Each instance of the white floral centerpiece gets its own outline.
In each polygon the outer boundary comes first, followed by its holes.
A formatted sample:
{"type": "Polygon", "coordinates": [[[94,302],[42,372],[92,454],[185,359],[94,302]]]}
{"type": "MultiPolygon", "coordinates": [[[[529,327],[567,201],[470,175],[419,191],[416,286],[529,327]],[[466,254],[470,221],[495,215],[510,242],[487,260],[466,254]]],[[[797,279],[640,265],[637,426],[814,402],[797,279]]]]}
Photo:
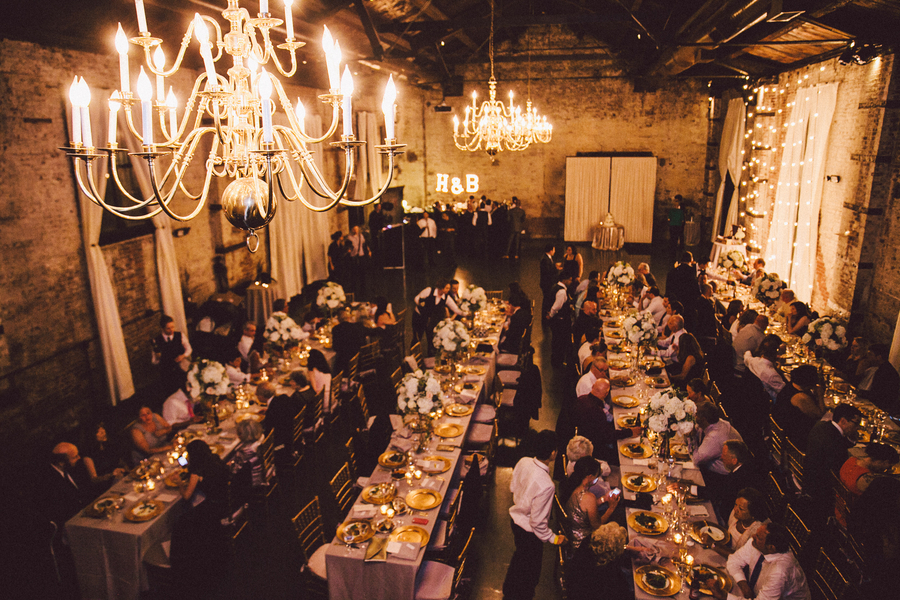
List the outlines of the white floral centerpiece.
{"type": "Polygon", "coordinates": [[[607,283],[614,286],[623,287],[630,285],[634,281],[635,275],[634,270],[629,263],[622,261],[617,261],[610,269],[607,275],[607,283]]]}
{"type": "Polygon", "coordinates": [[[459,308],[465,312],[472,313],[482,310],[487,306],[487,297],[483,288],[470,285],[461,291],[460,297],[459,308]]]}
{"type": "Polygon", "coordinates": [[[420,369],[414,372],[407,374],[400,383],[398,395],[398,408],[402,414],[409,414],[428,415],[440,402],[441,383],[432,372],[424,372],[420,369]]]}
{"type": "Polygon", "coordinates": [[[277,350],[288,350],[297,346],[303,340],[309,337],[309,333],[304,331],[291,317],[282,312],[278,312],[271,315],[267,321],[264,333],[264,339],[266,344],[277,350]]]}
{"type": "Polygon", "coordinates": [[[753,295],[761,301],[768,305],[776,301],[780,298],[784,284],[777,273],[768,273],[755,283],[755,287],[752,291],[753,295]]]}
{"type": "Polygon", "coordinates": [[[191,396],[204,402],[211,402],[228,393],[232,387],[224,365],[215,361],[204,359],[199,359],[194,362],[187,375],[188,386],[191,396]]]}
{"type": "Polygon", "coordinates": [[[464,350],[469,344],[471,339],[468,331],[463,323],[455,320],[445,319],[436,326],[434,332],[433,344],[436,349],[442,352],[451,354],[464,350]]]}
{"type": "Polygon", "coordinates": [[[337,283],[328,281],[319,289],[316,302],[317,306],[321,307],[331,313],[342,306],[346,303],[346,297],[343,289],[341,285],[337,283]]]}
{"type": "Polygon", "coordinates": [[[745,274],[749,273],[749,269],[747,265],[747,260],[743,252],[736,250],[732,250],[720,256],[719,261],[719,266],[729,271],[732,270],[737,270],[745,274]]]}
{"type": "Polygon", "coordinates": [[[820,347],[832,351],[837,351],[847,346],[846,328],[839,321],[832,317],[826,316],[815,320],[809,324],[807,332],[801,337],[801,341],[805,344],[811,347],[820,347]]]}
{"type": "Polygon", "coordinates": [[[626,317],[623,324],[626,336],[632,344],[638,344],[653,343],[657,340],[658,332],[657,325],[655,320],[650,312],[642,312],[629,315],[626,317]]]}
{"type": "Polygon", "coordinates": [[[694,402],[684,397],[673,388],[669,388],[654,395],[650,400],[647,410],[648,419],[647,424],[649,429],[659,434],[661,438],[668,439],[679,433],[687,436],[694,428],[695,415],[697,407],[694,402]]]}

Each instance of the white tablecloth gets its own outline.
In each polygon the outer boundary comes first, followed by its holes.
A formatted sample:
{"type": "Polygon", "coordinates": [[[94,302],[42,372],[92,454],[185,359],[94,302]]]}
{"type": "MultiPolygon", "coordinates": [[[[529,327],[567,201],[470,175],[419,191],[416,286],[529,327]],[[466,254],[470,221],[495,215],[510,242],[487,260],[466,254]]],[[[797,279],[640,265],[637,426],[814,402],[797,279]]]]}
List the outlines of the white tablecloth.
{"type": "Polygon", "coordinates": [[[710,257],[710,263],[714,266],[718,266],[719,256],[733,250],[738,250],[744,254],[745,258],[747,253],[746,248],[746,244],[732,240],[727,240],[723,242],[718,241],[714,242],[710,257]]]}
{"type": "Polygon", "coordinates": [[[693,247],[699,245],[700,241],[700,223],[692,220],[685,223],[684,228],[684,245],[693,247]]]}
{"type": "Polygon", "coordinates": [[[625,229],[623,225],[610,225],[600,224],[594,228],[593,240],[592,247],[600,250],[617,250],[621,249],[625,241],[625,229]]]}

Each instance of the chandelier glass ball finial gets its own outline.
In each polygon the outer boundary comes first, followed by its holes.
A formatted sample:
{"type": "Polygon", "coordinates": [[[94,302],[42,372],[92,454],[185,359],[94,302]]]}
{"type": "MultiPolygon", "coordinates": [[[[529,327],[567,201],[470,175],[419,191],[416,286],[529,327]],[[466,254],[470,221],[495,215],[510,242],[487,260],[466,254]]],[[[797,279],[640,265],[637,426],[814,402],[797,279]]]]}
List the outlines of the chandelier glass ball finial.
{"type": "Polygon", "coordinates": [[[262,228],[269,223],[274,215],[277,203],[273,196],[271,209],[267,211],[269,185],[265,182],[255,177],[239,177],[228,185],[222,194],[221,201],[222,210],[226,218],[234,227],[246,231],[251,231],[262,228]]]}

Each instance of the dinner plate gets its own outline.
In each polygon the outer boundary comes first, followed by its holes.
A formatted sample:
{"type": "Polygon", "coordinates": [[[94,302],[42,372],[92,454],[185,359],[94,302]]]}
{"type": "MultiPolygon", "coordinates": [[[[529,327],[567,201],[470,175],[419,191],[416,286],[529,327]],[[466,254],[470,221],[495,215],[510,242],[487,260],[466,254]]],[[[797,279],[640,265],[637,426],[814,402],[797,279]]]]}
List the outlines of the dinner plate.
{"type": "Polygon", "coordinates": [[[659,535],[666,532],[669,528],[669,524],[663,515],[648,511],[638,511],[628,514],[626,521],[631,528],[638,533],[644,535],[659,535]]]}
{"type": "Polygon", "coordinates": [[[450,374],[450,364],[440,364],[435,366],[433,369],[434,372],[440,374],[450,374]]]}
{"type": "Polygon", "coordinates": [[[485,375],[486,371],[485,367],[476,365],[474,366],[470,366],[465,368],[464,370],[466,374],[477,375],[485,375]]]}
{"type": "Polygon", "coordinates": [[[418,526],[412,525],[407,525],[394,529],[389,536],[390,542],[401,542],[418,543],[422,546],[426,546],[430,538],[429,533],[424,529],[418,526]]]}
{"type": "Polygon", "coordinates": [[[105,497],[98,500],[91,506],[95,514],[101,515],[105,514],[107,510],[117,509],[123,499],[115,497],[105,497]]]}
{"type": "Polygon", "coordinates": [[[376,484],[365,487],[361,493],[361,497],[364,502],[372,504],[384,504],[393,500],[396,495],[396,489],[392,483],[386,482],[387,483],[376,484]]]}
{"type": "Polygon", "coordinates": [[[604,332],[605,337],[616,339],[624,339],[624,332],[620,330],[611,330],[613,331],[604,332]]]}
{"type": "Polygon", "coordinates": [[[124,518],[133,522],[144,522],[152,519],[162,512],[163,504],[155,500],[144,500],[139,502],[124,512],[124,518]]]}
{"type": "Polygon", "coordinates": [[[610,369],[617,370],[624,370],[628,369],[631,365],[627,362],[622,360],[610,360],[608,363],[610,369]]]}
{"type": "Polygon", "coordinates": [[[440,462],[442,466],[435,466],[432,468],[418,467],[423,472],[429,474],[438,474],[446,472],[452,467],[452,460],[442,456],[432,455],[426,457],[420,461],[417,461],[417,466],[421,462],[440,462]]]}
{"type": "Polygon", "coordinates": [[[726,543],[730,540],[730,535],[727,530],[713,521],[701,520],[693,523],[689,534],[695,541],[702,543],[703,534],[708,534],[713,541],[719,543],[726,543]]]}
{"type": "Polygon", "coordinates": [[[424,488],[421,488],[410,491],[406,497],[406,502],[409,507],[415,510],[427,511],[441,505],[443,498],[442,494],[436,491],[424,488]]]}
{"type": "Polygon", "coordinates": [[[669,387],[669,384],[666,378],[660,376],[656,377],[650,377],[646,378],[645,382],[646,384],[655,388],[660,389],[669,387]]]}
{"type": "Polygon", "coordinates": [[[657,483],[651,476],[640,473],[625,473],[622,477],[622,485],[627,489],[636,492],[651,492],[657,489],[657,483]]]}
{"type": "Polygon", "coordinates": [[[452,417],[463,417],[473,413],[475,407],[472,405],[467,405],[454,403],[444,407],[445,414],[452,417]]]}
{"type": "Polygon", "coordinates": [[[478,384],[473,382],[466,382],[462,384],[456,384],[454,387],[454,391],[458,394],[462,393],[465,390],[473,391],[478,389],[478,384]]]}
{"type": "Polygon", "coordinates": [[[442,438],[452,438],[460,436],[464,432],[464,428],[461,425],[453,423],[446,423],[441,425],[440,425],[434,429],[434,434],[442,438]]]}
{"type": "Polygon", "coordinates": [[[374,530],[378,533],[389,533],[394,530],[395,525],[393,519],[387,518],[383,518],[376,521],[373,526],[374,530]]]}
{"type": "Polygon", "coordinates": [[[655,564],[648,564],[635,569],[634,576],[635,582],[641,590],[651,595],[661,597],[672,596],[676,594],[681,590],[682,584],[681,578],[677,574],[666,568],[655,564]]]}
{"type": "Polygon", "coordinates": [[[718,587],[726,593],[730,592],[733,586],[733,581],[726,571],[709,565],[704,565],[695,565],[688,575],[687,580],[689,584],[692,583],[694,577],[699,574],[701,583],[699,589],[701,593],[708,595],[713,595],[709,585],[707,582],[710,577],[715,577],[719,585],[718,587]]]}
{"type": "Polygon", "coordinates": [[[642,359],[641,364],[646,368],[654,368],[652,367],[660,368],[664,368],[665,364],[664,361],[656,357],[651,357],[642,359]]]}
{"type": "Polygon", "coordinates": [[[369,520],[351,520],[338,525],[336,536],[341,542],[349,544],[356,544],[361,543],[370,539],[374,536],[376,532],[369,520]]]}
{"type": "Polygon", "coordinates": [[[626,346],[623,341],[619,343],[608,345],[608,352],[617,353],[622,353],[626,351],[626,346]]]}
{"type": "Polygon", "coordinates": [[[378,458],[378,464],[386,468],[390,468],[391,469],[399,467],[405,464],[407,459],[406,453],[395,450],[388,450],[380,455],[378,458]]]}
{"type": "Polygon", "coordinates": [[[264,420],[264,415],[257,413],[245,413],[236,416],[235,419],[236,422],[241,422],[247,420],[261,422],[264,420]]]}
{"type": "Polygon", "coordinates": [[[624,408],[634,408],[640,404],[639,400],[633,397],[625,395],[620,395],[612,398],[612,403],[624,408]]]}
{"type": "Polygon", "coordinates": [[[670,447],[670,452],[675,459],[680,460],[688,460],[691,458],[691,454],[687,446],[683,444],[672,444],[670,447]]]}
{"type": "Polygon", "coordinates": [[[616,420],[617,425],[622,428],[627,428],[636,427],[640,426],[640,415],[637,413],[631,413],[627,414],[621,415],[616,420]]]}
{"type": "Polygon", "coordinates": [[[183,482],[187,481],[189,477],[186,469],[180,469],[166,475],[165,480],[164,480],[167,487],[172,488],[179,488],[183,482]]]}
{"type": "Polygon", "coordinates": [[[625,443],[620,448],[621,453],[628,458],[649,458],[652,454],[652,449],[647,445],[643,443],[625,443]]]}
{"type": "Polygon", "coordinates": [[[610,380],[613,386],[621,388],[633,386],[636,381],[630,377],[620,376],[618,377],[612,377],[610,380]]]}

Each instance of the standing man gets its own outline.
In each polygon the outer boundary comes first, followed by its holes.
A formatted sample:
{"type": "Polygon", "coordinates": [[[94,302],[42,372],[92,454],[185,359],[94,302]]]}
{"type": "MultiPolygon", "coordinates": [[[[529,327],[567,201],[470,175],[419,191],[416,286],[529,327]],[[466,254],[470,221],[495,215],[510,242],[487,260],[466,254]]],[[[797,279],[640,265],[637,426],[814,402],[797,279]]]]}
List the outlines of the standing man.
{"type": "Polygon", "coordinates": [[[192,353],[192,349],[186,337],[180,332],[176,331],[174,319],[167,315],[162,315],[160,322],[161,332],[151,341],[152,349],[152,363],[159,366],[161,384],[164,392],[167,396],[181,387],[186,379],[186,369],[183,363],[189,359],[192,353]]]}
{"type": "Polygon", "coordinates": [[[522,236],[525,232],[525,223],[526,215],[525,210],[521,208],[519,199],[513,195],[512,200],[512,206],[508,211],[507,217],[509,228],[509,234],[506,251],[507,257],[518,260],[521,249],[521,244],[522,236]]]}
{"type": "MultiPolygon", "coordinates": [[[[442,279],[436,286],[423,289],[414,299],[415,307],[412,320],[414,339],[418,339],[426,335],[436,323],[445,318],[449,309],[455,316],[463,316],[463,314],[449,294],[451,289],[451,283],[442,279]]],[[[430,339],[426,339],[424,345],[428,354],[433,346],[430,339]]]]}
{"type": "Polygon", "coordinates": [[[435,265],[435,247],[437,235],[437,224],[428,212],[424,212],[422,217],[416,222],[420,230],[420,238],[422,245],[424,266],[426,269],[435,265]]]}
{"type": "Polygon", "coordinates": [[[369,214],[368,221],[369,234],[371,239],[372,255],[376,260],[380,260],[380,247],[381,233],[386,223],[384,208],[380,201],[374,205],[373,211],[369,214]]]}
{"type": "Polygon", "coordinates": [[[549,311],[554,301],[556,284],[558,280],[558,272],[553,258],[555,253],[555,246],[551,243],[546,245],[545,252],[540,261],[540,275],[539,284],[543,294],[542,310],[541,313],[545,320],[549,311]]]}
{"type": "Polygon", "coordinates": [[[555,294],[553,304],[547,314],[552,333],[551,344],[551,367],[563,367],[571,354],[572,348],[572,303],[568,293],[568,287],[577,279],[577,275],[569,275],[568,277],[560,280],[555,287],[555,294]]]}
{"type": "Polygon", "coordinates": [[[535,456],[521,458],[514,469],[510,486],[514,503],[509,511],[515,544],[515,551],[511,559],[503,586],[503,600],[532,600],[540,577],[544,541],[558,546],[567,542],[565,536],[554,534],[548,525],[555,487],[549,472],[550,466],[555,460],[557,452],[557,437],[554,431],[544,430],[535,435],[535,456]]]}
{"type": "Polygon", "coordinates": [[[365,293],[365,282],[366,264],[370,254],[369,247],[361,228],[357,225],[352,228],[350,235],[347,236],[347,244],[349,252],[350,274],[349,278],[350,288],[359,298],[365,293]]]}
{"type": "Polygon", "coordinates": [[[684,237],[684,225],[685,217],[683,207],[683,199],[681,195],[676,195],[674,199],[676,206],[668,211],[668,223],[670,231],[670,245],[673,253],[677,252],[683,245],[684,237]]]}
{"type": "Polygon", "coordinates": [[[327,254],[329,279],[342,285],[344,285],[346,259],[347,255],[346,245],[341,231],[336,231],[331,236],[332,241],[328,248],[327,254]]]}

